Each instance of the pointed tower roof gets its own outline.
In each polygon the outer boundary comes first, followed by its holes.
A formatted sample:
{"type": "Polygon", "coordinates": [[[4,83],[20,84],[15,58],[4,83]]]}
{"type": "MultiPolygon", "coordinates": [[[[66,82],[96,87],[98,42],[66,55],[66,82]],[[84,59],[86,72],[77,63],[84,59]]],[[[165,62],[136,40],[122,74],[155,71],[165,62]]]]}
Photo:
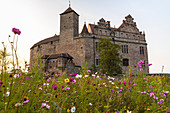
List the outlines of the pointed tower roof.
{"type": "Polygon", "coordinates": [[[89,33],[87,27],[86,28],[86,24],[85,22],[81,33],[82,34],[88,34],[89,33]]]}
{"type": "Polygon", "coordinates": [[[59,15],[61,15],[66,14],[72,12],[73,12],[79,16],[70,6],[69,8],[59,15]]]}

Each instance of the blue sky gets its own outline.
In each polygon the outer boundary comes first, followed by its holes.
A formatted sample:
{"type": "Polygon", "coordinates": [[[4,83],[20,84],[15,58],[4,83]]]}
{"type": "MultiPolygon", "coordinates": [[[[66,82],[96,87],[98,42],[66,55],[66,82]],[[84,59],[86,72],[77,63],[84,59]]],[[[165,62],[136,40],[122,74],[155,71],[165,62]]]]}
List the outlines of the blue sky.
{"type": "MultiPolygon", "coordinates": [[[[150,68],[150,72],[161,72],[162,65],[164,68],[164,72],[170,72],[170,48],[169,44],[170,40],[170,13],[169,15],[170,9],[170,0],[144,0],[140,1],[134,0],[71,0],[71,6],[80,16],[79,24],[80,32],[83,26],[84,22],[89,23],[97,23],[99,19],[103,18],[106,20],[111,21],[111,26],[119,27],[119,26],[126,15],[131,14],[138,27],[140,31],[145,31],[146,35],[146,40],[148,44],[149,63],[154,64],[150,68]]],[[[7,39],[9,34],[13,36],[11,29],[15,27],[20,29],[22,33],[19,37],[19,45],[18,52],[20,59],[22,62],[25,60],[29,61],[29,55],[30,47],[35,43],[43,39],[54,35],[55,34],[59,34],[60,18],[59,14],[65,11],[68,7],[69,0],[0,0],[0,27],[0,41],[6,43],[8,47],[10,47],[7,39]]]]}

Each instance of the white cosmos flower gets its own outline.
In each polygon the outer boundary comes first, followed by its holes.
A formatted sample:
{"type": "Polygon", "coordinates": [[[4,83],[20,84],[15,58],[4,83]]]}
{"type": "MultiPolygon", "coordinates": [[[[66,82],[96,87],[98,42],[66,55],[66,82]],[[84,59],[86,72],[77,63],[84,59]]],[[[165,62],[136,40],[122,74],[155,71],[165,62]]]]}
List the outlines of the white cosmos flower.
{"type": "Polygon", "coordinates": [[[85,75],[85,77],[88,77],[90,75],[85,75]]]}
{"type": "Polygon", "coordinates": [[[14,77],[15,78],[19,78],[19,74],[15,74],[14,77]]]}
{"type": "Polygon", "coordinates": [[[47,85],[48,87],[49,83],[45,83],[42,85],[47,85]]]}
{"type": "Polygon", "coordinates": [[[81,78],[82,76],[83,75],[78,75],[77,73],[76,78],[81,78]]]}
{"type": "Polygon", "coordinates": [[[71,111],[72,113],[75,112],[76,108],[74,105],[71,109],[71,111]]]}
{"type": "Polygon", "coordinates": [[[92,76],[97,76],[94,74],[92,74],[92,76]]]}
{"type": "Polygon", "coordinates": [[[90,106],[92,106],[92,103],[89,103],[90,106]]]}

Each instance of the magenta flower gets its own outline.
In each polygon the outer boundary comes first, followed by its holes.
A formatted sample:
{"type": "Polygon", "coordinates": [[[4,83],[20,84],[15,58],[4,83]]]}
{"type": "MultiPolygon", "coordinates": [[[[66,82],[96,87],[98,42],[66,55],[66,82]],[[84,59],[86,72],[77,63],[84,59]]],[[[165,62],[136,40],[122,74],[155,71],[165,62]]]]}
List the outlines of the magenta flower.
{"type": "Polygon", "coordinates": [[[154,77],[154,75],[151,75],[151,77],[154,77]]]}
{"type": "Polygon", "coordinates": [[[70,78],[69,81],[72,82],[75,80],[72,78],[70,78]]]}
{"type": "Polygon", "coordinates": [[[14,34],[16,34],[20,35],[21,33],[22,32],[18,29],[14,28],[13,27],[12,32],[14,32],[14,34]]]}
{"type": "Polygon", "coordinates": [[[144,63],[144,60],[142,60],[137,63],[139,65],[140,65],[144,63]]]}
{"type": "Polygon", "coordinates": [[[166,98],[165,100],[170,101],[170,99],[166,98]]]}
{"type": "Polygon", "coordinates": [[[151,66],[153,64],[147,64],[147,66],[151,66]]]}
{"type": "Polygon", "coordinates": [[[150,95],[151,98],[153,96],[154,98],[155,94],[154,92],[151,92],[150,95]]]}
{"type": "Polygon", "coordinates": [[[27,76],[27,77],[24,78],[26,79],[31,79],[31,78],[27,76]]]}
{"type": "Polygon", "coordinates": [[[125,82],[121,83],[125,85],[127,83],[125,82]]]}
{"type": "Polygon", "coordinates": [[[153,88],[155,85],[152,85],[153,88]]]}
{"type": "Polygon", "coordinates": [[[122,82],[117,83],[120,85],[121,83],[122,82]]]}
{"type": "Polygon", "coordinates": [[[57,85],[55,84],[51,86],[53,87],[51,88],[54,88],[55,91],[57,89],[57,85]]]}
{"type": "Polygon", "coordinates": [[[76,73],[71,74],[74,76],[75,76],[78,74],[76,73]]]}

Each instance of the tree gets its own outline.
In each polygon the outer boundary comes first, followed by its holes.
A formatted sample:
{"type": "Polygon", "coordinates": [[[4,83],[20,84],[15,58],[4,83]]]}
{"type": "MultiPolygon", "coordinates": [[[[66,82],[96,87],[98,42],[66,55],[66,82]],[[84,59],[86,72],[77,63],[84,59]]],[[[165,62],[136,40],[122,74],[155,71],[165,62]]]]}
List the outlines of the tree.
{"type": "Polygon", "coordinates": [[[119,52],[120,46],[116,44],[112,41],[112,40],[104,38],[105,39],[101,39],[97,47],[97,51],[101,54],[99,54],[100,60],[99,59],[100,64],[99,67],[101,71],[102,72],[110,75],[117,74],[121,74],[122,72],[122,70],[121,65],[122,67],[121,55],[120,57],[118,50],[119,52]]]}

